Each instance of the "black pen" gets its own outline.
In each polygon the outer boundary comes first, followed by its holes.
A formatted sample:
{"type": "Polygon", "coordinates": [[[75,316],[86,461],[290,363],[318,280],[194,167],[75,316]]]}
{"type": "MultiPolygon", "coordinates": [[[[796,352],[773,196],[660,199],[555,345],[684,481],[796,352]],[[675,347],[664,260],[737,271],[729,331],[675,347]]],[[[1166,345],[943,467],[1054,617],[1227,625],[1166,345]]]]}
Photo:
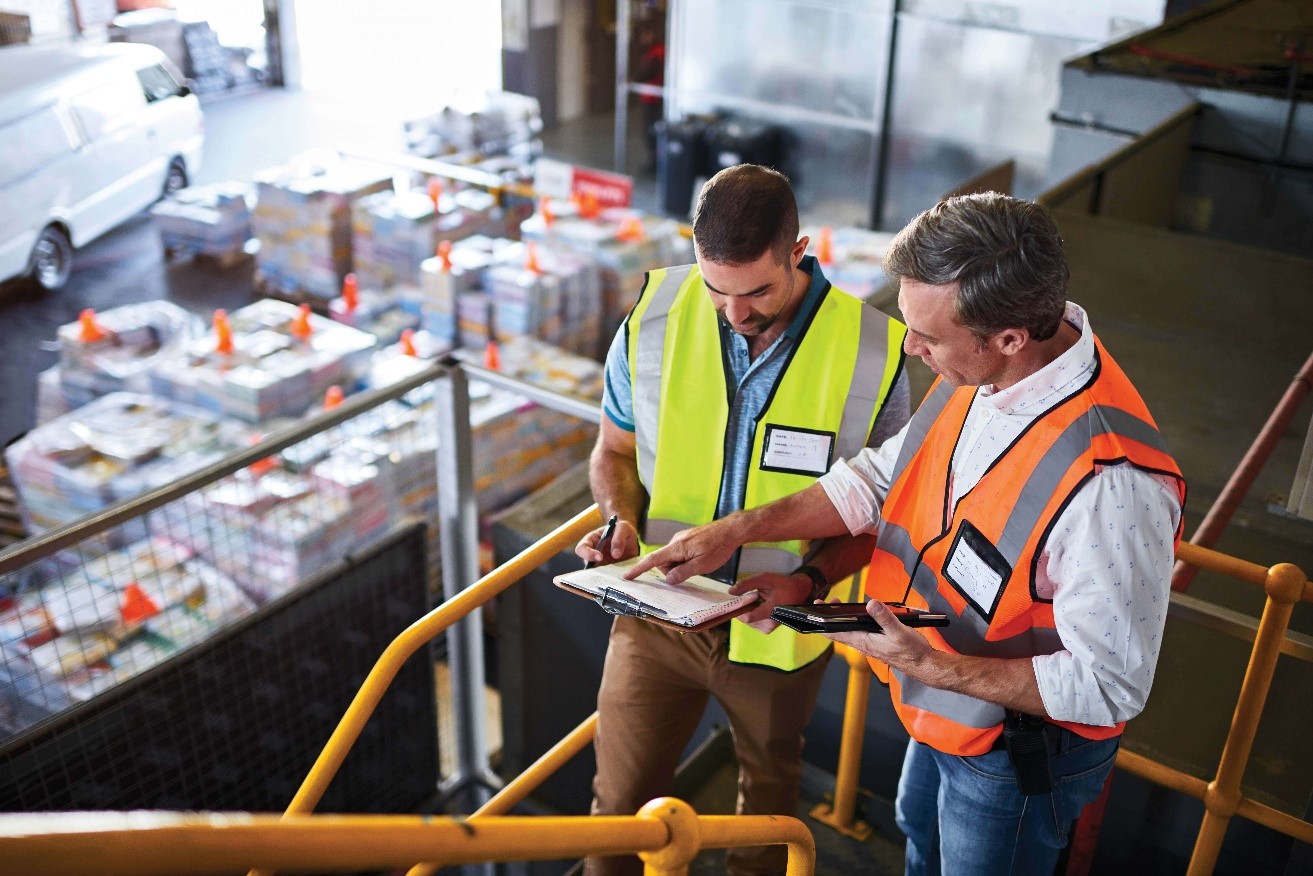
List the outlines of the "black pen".
{"type": "MultiPolygon", "coordinates": [[[[603,554],[604,560],[608,549],[618,523],[618,515],[612,515],[609,519],[603,532],[595,548],[603,554]]],[[[596,564],[590,561],[586,561],[584,569],[593,568],[596,564]]]]}

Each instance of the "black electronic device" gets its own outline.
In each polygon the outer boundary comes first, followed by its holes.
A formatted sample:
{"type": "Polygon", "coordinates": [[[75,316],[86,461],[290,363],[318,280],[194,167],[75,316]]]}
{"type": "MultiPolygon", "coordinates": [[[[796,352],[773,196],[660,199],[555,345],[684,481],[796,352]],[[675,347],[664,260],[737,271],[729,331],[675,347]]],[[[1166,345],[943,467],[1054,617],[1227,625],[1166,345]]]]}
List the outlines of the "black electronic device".
{"type": "MultiPolygon", "coordinates": [[[[777,606],[772,609],[772,618],[782,624],[800,632],[809,633],[824,633],[858,631],[879,633],[883,631],[879,624],[867,614],[865,602],[851,603],[834,603],[788,606],[777,606]]],[[[945,614],[909,607],[900,603],[885,603],[888,607],[903,624],[910,627],[938,627],[947,626],[949,621],[945,614]]]]}

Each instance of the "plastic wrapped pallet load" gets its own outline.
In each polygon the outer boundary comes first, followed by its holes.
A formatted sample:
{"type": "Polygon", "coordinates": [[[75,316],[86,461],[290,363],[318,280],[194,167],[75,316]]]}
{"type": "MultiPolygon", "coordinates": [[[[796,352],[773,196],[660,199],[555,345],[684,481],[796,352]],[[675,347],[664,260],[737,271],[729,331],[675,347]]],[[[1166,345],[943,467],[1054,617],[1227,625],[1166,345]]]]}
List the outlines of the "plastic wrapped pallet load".
{"type": "MultiPolygon", "coordinates": [[[[249,443],[249,431],[206,411],[167,400],[131,393],[112,393],[33,430],[6,449],[5,457],[19,494],[21,514],[33,533],[58,526],[198,469],[249,443]]],[[[110,544],[120,545],[144,536],[145,521],[137,519],[107,533],[110,544]]]]}
{"type": "MultiPolygon", "coordinates": [[[[566,201],[546,201],[539,211],[521,223],[522,240],[540,242],[575,253],[597,267],[600,272],[600,343],[607,343],[638,298],[646,271],[675,264],[692,262],[691,246],[680,234],[677,222],[629,209],[613,208],[594,211],[566,201]]],[[[590,355],[600,356],[603,351],[600,347],[590,355]]]]}
{"type": "Polygon", "coordinates": [[[162,243],[167,251],[177,251],[220,258],[242,253],[252,234],[250,202],[254,196],[249,186],[236,183],[222,183],[212,185],[186,188],[153,206],[150,211],[160,231],[162,243]]]}
{"type": "Polygon", "coordinates": [[[353,206],[352,215],[354,271],[363,287],[385,291],[398,284],[419,283],[421,263],[434,255],[441,241],[455,241],[478,234],[498,234],[502,228],[495,198],[485,191],[467,190],[453,193],[442,192],[435,198],[418,191],[399,193],[384,192],[360,199],[353,206]]]}
{"type": "Polygon", "coordinates": [[[284,302],[264,299],[224,317],[231,340],[231,350],[224,350],[218,318],[213,332],[189,342],[175,358],[159,362],[152,372],[151,388],[157,395],[257,424],[283,416],[300,416],[333,385],[352,392],[367,372],[376,341],[373,336],[284,302]]]}
{"type": "Polygon", "coordinates": [[[256,178],[257,202],[252,213],[252,232],[260,242],[259,267],[263,281],[269,290],[285,296],[307,296],[326,300],[338,294],[345,276],[352,271],[351,207],[358,199],[392,188],[392,170],[374,164],[307,153],[287,165],[262,171],[256,178]]]}
{"type": "Polygon", "coordinates": [[[38,380],[38,423],[44,423],[99,397],[118,391],[148,392],[150,371],[155,363],[173,355],[200,330],[200,321],[175,305],[163,300],[123,306],[100,312],[84,310],[77,321],[62,326],[58,329],[59,363],[42,373],[38,380]]]}

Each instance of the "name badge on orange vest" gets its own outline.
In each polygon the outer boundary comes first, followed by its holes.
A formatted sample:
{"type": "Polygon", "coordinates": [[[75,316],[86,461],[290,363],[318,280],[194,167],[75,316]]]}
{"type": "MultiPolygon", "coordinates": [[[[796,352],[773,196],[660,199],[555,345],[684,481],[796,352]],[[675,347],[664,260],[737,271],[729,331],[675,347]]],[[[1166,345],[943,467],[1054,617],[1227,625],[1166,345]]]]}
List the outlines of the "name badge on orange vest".
{"type": "Polygon", "coordinates": [[[836,433],[793,427],[784,427],[768,424],[765,431],[760,469],[766,471],[801,474],[819,477],[828,471],[836,439],[836,433]]]}
{"type": "Polygon", "coordinates": [[[1006,582],[1011,576],[1012,568],[995,546],[969,521],[963,520],[948,554],[944,569],[944,576],[978,612],[987,619],[992,619],[1006,582]]]}

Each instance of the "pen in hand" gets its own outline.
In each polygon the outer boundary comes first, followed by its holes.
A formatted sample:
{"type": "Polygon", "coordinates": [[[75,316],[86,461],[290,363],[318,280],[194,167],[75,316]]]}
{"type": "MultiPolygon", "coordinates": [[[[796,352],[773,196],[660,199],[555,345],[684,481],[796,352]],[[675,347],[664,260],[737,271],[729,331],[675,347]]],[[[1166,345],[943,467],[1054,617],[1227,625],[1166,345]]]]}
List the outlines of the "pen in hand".
{"type": "MultiPolygon", "coordinates": [[[[612,515],[609,519],[604,530],[595,547],[598,552],[602,554],[605,560],[608,551],[610,547],[610,543],[616,529],[618,522],[618,515],[612,515]]],[[[592,568],[597,564],[591,561],[586,561],[584,568],[587,569],[592,568]]]]}

